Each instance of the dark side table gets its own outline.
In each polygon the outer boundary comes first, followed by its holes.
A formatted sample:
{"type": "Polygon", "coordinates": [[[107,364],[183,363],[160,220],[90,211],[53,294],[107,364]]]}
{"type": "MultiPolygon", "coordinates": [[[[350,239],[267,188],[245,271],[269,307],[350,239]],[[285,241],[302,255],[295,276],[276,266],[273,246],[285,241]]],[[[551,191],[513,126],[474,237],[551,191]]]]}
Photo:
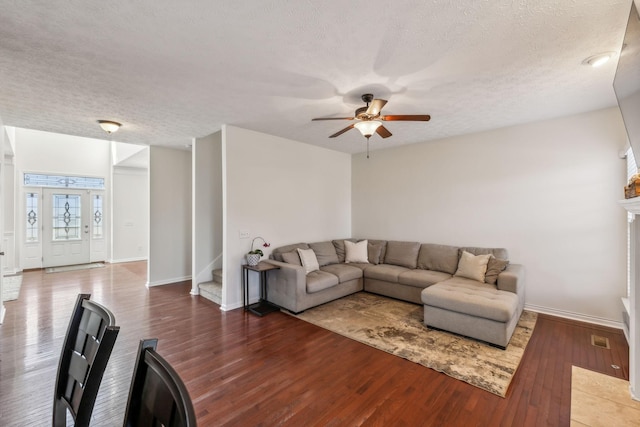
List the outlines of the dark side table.
{"type": "Polygon", "coordinates": [[[259,316],[263,316],[269,313],[280,310],[278,309],[280,308],[272,304],[267,301],[267,288],[266,284],[267,278],[267,273],[272,270],[281,269],[278,266],[265,262],[261,262],[254,266],[248,265],[242,265],[243,295],[243,300],[244,310],[247,310],[259,316]],[[259,302],[249,305],[249,271],[259,272],[259,281],[260,297],[259,302]]]}

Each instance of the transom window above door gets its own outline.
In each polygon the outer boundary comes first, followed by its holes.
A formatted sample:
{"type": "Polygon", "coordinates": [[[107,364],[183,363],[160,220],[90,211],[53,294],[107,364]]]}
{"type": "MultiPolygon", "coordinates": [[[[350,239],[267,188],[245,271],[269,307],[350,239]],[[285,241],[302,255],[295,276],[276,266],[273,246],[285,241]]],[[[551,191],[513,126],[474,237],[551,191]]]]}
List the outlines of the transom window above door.
{"type": "Polygon", "coordinates": [[[92,189],[100,190],[105,188],[105,182],[104,178],[94,177],[69,176],[28,173],[24,173],[24,178],[23,185],[28,186],[59,188],[92,189]]]}

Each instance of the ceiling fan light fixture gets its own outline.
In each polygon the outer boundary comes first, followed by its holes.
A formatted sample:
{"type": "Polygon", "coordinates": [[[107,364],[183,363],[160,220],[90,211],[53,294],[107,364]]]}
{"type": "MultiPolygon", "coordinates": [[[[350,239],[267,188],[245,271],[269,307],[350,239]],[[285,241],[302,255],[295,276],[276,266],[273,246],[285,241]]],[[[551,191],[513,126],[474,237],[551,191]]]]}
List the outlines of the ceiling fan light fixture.
{"type": "Polygon", "coordinates": [[[371,137],[382,124],[382,121],[372,120],[366,121],[361,121],[353,125],[361,132],[361,134],[367,138],[371,137]]]}
{"type": "Polygon", "coordinates": [[[98,120],[97,122],[104,131],[110,134],[115,132],[122,126],[120,123],[112,121],[106,120],[98,120]]]}

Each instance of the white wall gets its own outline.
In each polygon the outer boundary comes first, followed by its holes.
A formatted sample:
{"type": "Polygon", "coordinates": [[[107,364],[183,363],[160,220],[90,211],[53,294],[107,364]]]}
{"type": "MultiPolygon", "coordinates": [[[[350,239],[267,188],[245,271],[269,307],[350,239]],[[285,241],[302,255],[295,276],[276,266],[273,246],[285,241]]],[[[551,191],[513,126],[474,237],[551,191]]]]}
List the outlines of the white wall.
{"type": "Polygon", "coordinates": [[[150,146],[149,176],[149,194],[150,200],[149,223],[149,241],[148,286],[154,286],[182,281],[191,279],[191,152],[184,150],[179,150],[162,147],[150,146]]]}
{"type": "MultiPolygon", "coordinates": [[[[3,184],[2,186],[4,210],[4,215],[3,219],[4,223],[3,242],[2,249],[5,253],[2,260],[2,274],[13,274],[18,271],[19,259],[19,251],[16,244],[15,211],[15,172],[14,157],[5,155],[3,173],[3,184]]],[[[0,132],[4,132],[1,126],[0,127],[0,132]]]]}
{"type": "Polygon", "coordinates": [[[192,236],[193,242],[192,293],[198,294],[197,284],[212,280],[212,269],[222,268],[223,229],[222,214],[222,132],[220,131],[206,137],[194,139],[192,147],[193,182],[193,227],[192,236]]]}
{"type": "MultiPolygon", "coordinates": [[[[25,238],[21,232],[24,228],[24,193],[22,183],[22,175],[26,172],[98,177],[105,178],[105,189],[111,188],[111,157],[109,141],[17,128],[15,132],[16,191],[17,195],[16,210],[16,243],[22,247],[25,238]]],[[[43,252],[40,243],[36,245],[26,245],[21,252],[21,268],[42,268],[41,257],[43,252]]],[[[104,197],[105,205],[105,212],[109,211],[111,200],[109,192],[105,190],[104,197]]],[[[109,218],[104,218],[105,227],[104,232],[107,237],[111,235],[110,226],[111,222],[109,218]]],[[[106,241],[106,247],[96,249],[102,249],[101,260],[110,252],[110,242],[106,241]]]]}
{"type": "MultiPolygon", "coordinates": [[[[0,155],[4,158],[4,151],[5,143],[7,143],[8,138],[3,121],[1,116],[0,119],[0,155]]],[[[1,270],[0,272],[0,324],[3,323],[6,311],[2,298],[3,289],[2,278],[1,270]]],[[[2,194],[0,194],[0,199],[5,199],[4,189],[2,184],[0,184],[0,190],[2,190],[2,194]]],[[[0,213],[0,224],[4,230],[3,220],[2,222],[3,213],[0,213]]],[[[0,245],[0,249],[4,249],[4,244],[0,245]]],[[[0,170],[1,171],[4,175],[4,171],[0,170]]],[[[0,179],[4,179],[2,176],[0,179]]]]}
{"type": "Polygon", "coordinates": [[[149,187],[148,168],[113,167],[112,207],[113,227],[111,262],[126,262],[148,259],[149,227],[149,187]]]}
{"type": "MultiPolygon", "coordinates": [[[[311,242],[351,236],[351,155],[226,125],[222,129],[223,158],[224,228],[224,280],[222,309],[227,310],[242,306],[241,265],[245,263],[245,254],[250,250],[252,239],[259,235],[271,243],[272,248],[301,241],[311,242]],[[239,239],[239,230],[249,231],[250,239],[239,239]]],[[[252,282],[251,300],[257,298],[257,283],[252,282]]]]}
{"type": "Polygon", "coordinates": [[[621,298],[626,292],[626,213],[615,201],[622,199],[625,182],[625,162],[618,157],[626,141],[621,117],[617,107],[586,114],[374,152],[369,160],[362,154],[353,156],[353,235],[357,237],[420,241],[465,246],[506,247],[509,251],[512,262],[524,264],[526,271],[526,301],[529,308],[598,322],[621,322],[621,298]]]}

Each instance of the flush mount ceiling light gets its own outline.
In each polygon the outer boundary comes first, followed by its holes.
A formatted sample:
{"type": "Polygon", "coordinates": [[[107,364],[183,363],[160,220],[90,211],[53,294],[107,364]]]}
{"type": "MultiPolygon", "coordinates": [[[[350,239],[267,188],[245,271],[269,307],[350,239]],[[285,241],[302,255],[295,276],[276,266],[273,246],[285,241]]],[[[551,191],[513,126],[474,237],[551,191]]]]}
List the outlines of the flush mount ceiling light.
{"type": "Polygon", "coordinates": [[[584,65],[588,65],[595,68],[603,65],[615,56],[615,52],[603,52],[605,53],[600,53],[589,57],[585,59],[582,63],[584,65]]]}
{"type": "Polygon", "coordinates": [[[122,126],[120,123],[112,121],[104,120],[99,120],[97,121],[102,129],[106,132],[110,134],[115,132],[122,126]]]}

